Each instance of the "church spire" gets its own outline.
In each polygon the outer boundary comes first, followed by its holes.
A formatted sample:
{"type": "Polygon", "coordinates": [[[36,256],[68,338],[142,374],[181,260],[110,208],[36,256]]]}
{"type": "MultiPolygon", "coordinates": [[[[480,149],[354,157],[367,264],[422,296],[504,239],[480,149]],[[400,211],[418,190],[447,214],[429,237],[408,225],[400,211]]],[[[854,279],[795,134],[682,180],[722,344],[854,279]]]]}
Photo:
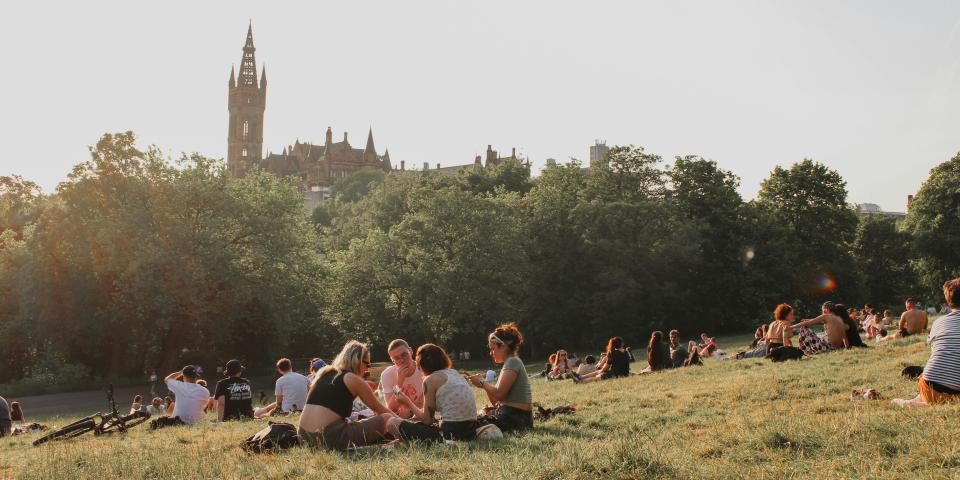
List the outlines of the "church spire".
{"type": "Polygon", "coordinates": [[[235,74],[235,70],[234,66],[231,66],[231,71],[229,81],[229,88],[235,88],[236,86],[235,74]]]}
{"type": "Polygon", "coordinates": [[[249,26],[245,45],[243,48],[243,53],[240,70],[239,79],[239,86],[249,86],[258,88],[256,70],[255,49],[253,41],[252,26],[252,21],[249,26]]]}
{"type": "Polygon", "coordinates": [[[376,155],[376,152],[373,139],[372,130],[372,126],[368,131],[368,136],[365,149],[365,153],[368,152],[373,155],[376,155]]]}

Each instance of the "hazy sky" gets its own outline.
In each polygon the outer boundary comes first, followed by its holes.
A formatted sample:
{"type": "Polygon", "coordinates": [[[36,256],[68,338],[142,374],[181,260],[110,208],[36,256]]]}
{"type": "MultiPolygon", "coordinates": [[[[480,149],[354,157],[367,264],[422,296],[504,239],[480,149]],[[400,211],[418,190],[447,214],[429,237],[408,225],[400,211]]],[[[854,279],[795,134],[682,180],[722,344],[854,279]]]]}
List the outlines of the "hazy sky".
{"type": "Polygon", "coordinates": [[[106,132],[134,130],[143,144],[157,144],[172,155],[195,151],[218,158],[226,155],[227,83],[231,65],[239,63],[248,20],[252,18],[258,65],[266,65],[269,84],[264,147],[277,152],[295,140],[321,142],[327,125],[338,139],[346,129],[359,146],[372,125],[378,150],[388,146],[395,166],[403,158],[408,165],[469,163],[490,144],[505,153],[514,145],[540,168],[547,157],[586,159],[593,140],[640,145],[670,161],[676,155],[699,154],[740,175],[744,198],[751,199],[772,168],[809,157],[835,168],[847,179],[851,202],[873,202],[888,210],[901,210],[933,166],[952,157],[960,148],[960,2],[839,2],[761,2],[563,2],[559,1],[277,2],[17,2],[6,7],[0,25],[4,67],[0,79],[0,175],[16,173],[37,181],[50,192],[73,165],[87,158],[86,148],[106,132]]]}

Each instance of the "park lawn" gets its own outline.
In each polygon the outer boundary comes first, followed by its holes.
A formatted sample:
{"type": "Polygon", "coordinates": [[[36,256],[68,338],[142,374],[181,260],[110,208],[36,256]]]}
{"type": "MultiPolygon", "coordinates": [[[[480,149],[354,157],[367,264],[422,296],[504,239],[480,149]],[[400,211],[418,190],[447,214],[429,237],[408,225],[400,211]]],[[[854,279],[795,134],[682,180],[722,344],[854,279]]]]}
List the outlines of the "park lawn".
{"type": "Polygon", "coordinates": [[[897,409],[885,401],[850,401],[851,388],[876,387],[886,398],[914,396],[916,382],[899,377],[902,366],[924,364],[929,352],[920,336],[862,350],[827,354],[797,362],[774,364],[764,360],[724,361],[708,360],[707,365],[584,385],[567,382],[534,382],[534,399],[548,407],[575,403],[579,412],[539,423],[532,432],[491,443],[468,443],[451,446],[404,445],[393,449],[347,455],[296,448],[277,455],[249,455],[239,450],[237,442],[261,428],[266,422],[241,422],[170,429],[154,432],[142,426],[122,436],[85,437],[33,448],[30,436],[0,440],[0,478],[342,478],[346,479],[463,478],[553,479],[558,478],[754,478],[960,478],[960,429],[955,405],[918,409],[897,409]]]}

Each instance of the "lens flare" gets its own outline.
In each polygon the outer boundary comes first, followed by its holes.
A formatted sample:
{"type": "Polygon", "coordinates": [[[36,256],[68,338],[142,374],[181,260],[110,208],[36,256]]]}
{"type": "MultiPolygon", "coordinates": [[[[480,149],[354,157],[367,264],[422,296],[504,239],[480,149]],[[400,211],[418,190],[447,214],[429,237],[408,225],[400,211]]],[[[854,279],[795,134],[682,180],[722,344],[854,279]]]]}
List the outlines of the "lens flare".
{"type": "Polygon", "coordinates": [[[826,272],[821,272],[817,276],[815,282],[815,289],[818,293],[823,294],[832,292],[837,289],[837,284],[836,280],[830,273],[826,272]]]}

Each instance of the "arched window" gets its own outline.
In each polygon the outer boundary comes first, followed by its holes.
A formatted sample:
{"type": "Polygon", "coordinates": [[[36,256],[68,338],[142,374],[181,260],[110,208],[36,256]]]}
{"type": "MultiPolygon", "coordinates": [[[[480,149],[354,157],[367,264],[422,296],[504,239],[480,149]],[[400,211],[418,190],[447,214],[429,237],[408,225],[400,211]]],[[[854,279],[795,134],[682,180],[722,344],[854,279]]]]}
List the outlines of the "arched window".
{"type": "Polygon", "coordinates": [[[244,121],[243,126],[243,131],[242,135],[245,140],[248,137],[249,131],[249,123],[248,121],[244,121]]]}
{"type": "Polygon", "coordinates": [[[243,157],[247,157],[248,155],[248,153],[247,148],[243,148],[241,152],[241,156],[243,157]]]}

